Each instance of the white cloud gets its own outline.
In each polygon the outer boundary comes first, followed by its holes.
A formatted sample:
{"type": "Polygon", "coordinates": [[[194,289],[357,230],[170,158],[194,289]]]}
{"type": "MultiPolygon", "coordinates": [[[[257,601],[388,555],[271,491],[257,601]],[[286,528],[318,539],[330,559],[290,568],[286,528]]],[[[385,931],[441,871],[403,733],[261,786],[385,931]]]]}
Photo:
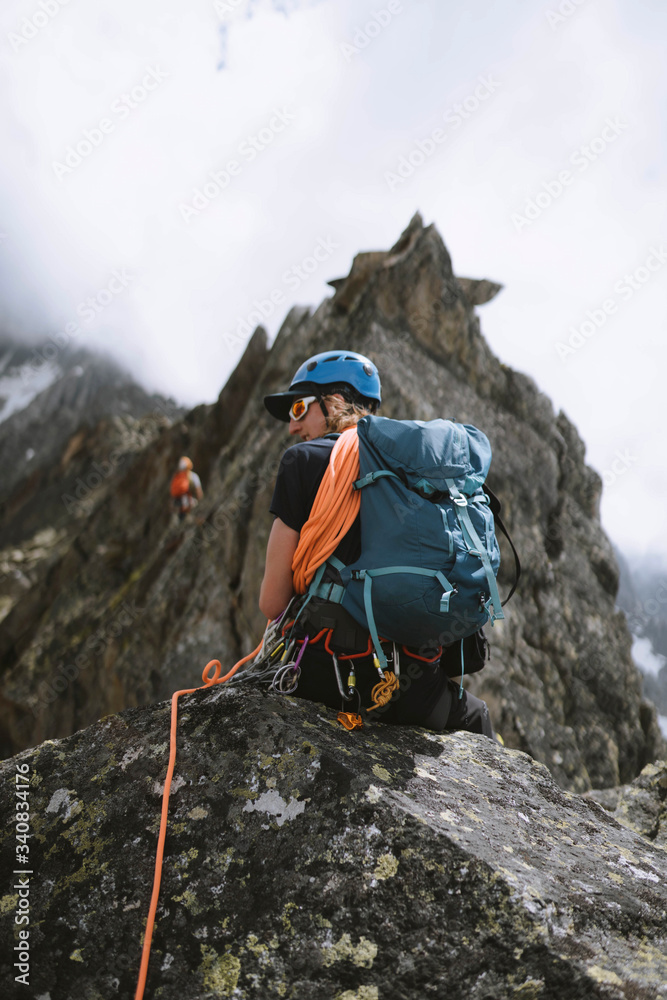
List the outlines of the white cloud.
{"type": "Polygon", "coordinates": [[[0,118],[5,156],[0,179],[0,253],[6,275],[0,297],[35,337],[70,322],[81,302],[105,287],[114,269],[128,269],[134,281],[85,332],[89,342],[109,346],[150,384],[192,403],[215,397],[242,350],[233,333],[265,302],[274,306],[265,323],[273,335],[293,303],[318,304],[358,250],[390,247],[417,208],[441,231],[459,274],[499,279],[507,289],[482,311],[482,329],[501,360],[529,373],[576,424],[600,473],[608,472],[619,451],[630,450],[637,460],[604,490],[603,521],[619,544],[637,550],[662,540],[656,519],[629,517],[627,496],[667,493],[659,433],[664,421],[661,374],[665,367],[665,267],[625,301],[613,287],[667,237],[662,212],[665,172],[663,53],[665,10],[653,4],[583,2],[567,20],[551,28],[546,13],[559,5],[435,2],[393,2],[391,17],[377,15],[389,2],[240,0],[178,4],[174,0],[98,1],[93,8],[72,0],[18,48],[9,39],[41,7],[9,0],[0,11],[0,40],[6,55],[1,81],[6,98],[0,118]],[[439,127],[447,137],[412,175],[391,190],[384,175],[439,127]],[[555,348],[612,296],[619,307],[572,356],[562,359],[555,348]],[[114,126],[71,173],[58,179],[52,165],[106,119],[114,126]],[[567,169],[573,180],[520,232],[511,219],[567,169]],[[286,280],[320,241],[334,247],[302,281],[286,280]],[[605,146],[583,170],[578,149],[607,134],[605,146]],[[212,186],[233,159],[239,168],[218,195],[212,186]],[[194,203],[196,190],[204,207],[186,223],[181,206],[194,203]],[[160,72],[160,82],[143,97],[140,89],[148,72],[160,72]],[[277,110],[295,119],[268,137],[277,110]],[[498,81],[487,98],[474,100],[482,79],[498,81]],[[251,160],[246,140],[253,135],[265,138],[251,160]],[[608,119],[628,123],[612,139],[608,119]]]}

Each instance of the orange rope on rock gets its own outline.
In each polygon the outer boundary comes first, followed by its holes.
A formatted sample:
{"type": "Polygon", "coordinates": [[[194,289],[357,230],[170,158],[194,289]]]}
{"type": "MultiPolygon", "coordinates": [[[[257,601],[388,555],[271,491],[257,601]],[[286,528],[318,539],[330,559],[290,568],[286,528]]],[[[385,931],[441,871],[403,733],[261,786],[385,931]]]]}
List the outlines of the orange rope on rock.
{"type": "Polygon", "coordinates": [[[222,669],[220,661],[216,660],[209,661],[202,672],[203,685],[199,688],[185,689],[175,692],[172,697],[171,708],[170,755],[163,793],[161,818],[156,855],[153,888],[145,930],[143,948],[135,1000],[142,1000],[145,988],[155,919],[158,904],[168,817],[169,799],[176,758],[178,698],[182,695],[205,689],[227,681],[236,673],[241,666],[258,654],[262,645],[263,639],[254,651],[237,662],[226,675],[221,677],[222,669]],[[215,668],[212,675],[210,668],[215,668]]]}
{"type": "Polygon", "coordinates": [[[334,551],[357,517],[360,507],[360,492],[352,489],[352,485],[359,477],[359,452],[356,425],[343,431],[333,448],[327,469],[321,482],[308,519],[301,531],[298,545],[294,555],[292,565],[294,589],[297,594],[305,593],[317,570],[334,551]]]}
{"type": "MultiPolygon", "coordinates": [[[[292,565],[295,593],[304,594],[319,567],[334,551],[357,517],[360,507],[360,494],[351,487],[359,477],[359,452],[356,426],[344,430],[333,448],[328,466],[319,488],[308,520],[302,529],[292,565]]],[[[176,758],[178,697],[228,681],[241,666],[257,655],[262,646],[263,640],[254,651],[242,659],[222,678],[220,660],[211,660],[202,673],[203,687],[178,691],[172,696],[170,754],[162,801],[162,811],[156,856],[153,889],[145,931],[141,962],[135,1000],[143,1000],[160,889],[168,816],[169,798],[176,758]]],[[[317,639],[327,630],[322,630],[317,639]]]]}

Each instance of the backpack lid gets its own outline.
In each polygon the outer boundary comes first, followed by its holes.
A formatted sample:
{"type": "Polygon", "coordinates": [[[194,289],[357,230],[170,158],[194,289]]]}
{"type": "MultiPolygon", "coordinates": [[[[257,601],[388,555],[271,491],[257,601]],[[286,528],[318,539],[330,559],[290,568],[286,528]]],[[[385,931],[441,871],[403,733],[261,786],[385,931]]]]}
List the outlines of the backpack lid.
{"type": "Polygon", "coordinates": [[[483,485],[491,463],[491,447],[485,434],[475,427],[441,419],[429,421],[396,420],[384,417],[366,416],[357,424],[360,440],[365,442],[376,452],[381,466],[399,474],[409,487],[424,493],[424,480],[437,492],[448,491],[447,479],[453,480],[459,490],[470,496],[483,485]]]}

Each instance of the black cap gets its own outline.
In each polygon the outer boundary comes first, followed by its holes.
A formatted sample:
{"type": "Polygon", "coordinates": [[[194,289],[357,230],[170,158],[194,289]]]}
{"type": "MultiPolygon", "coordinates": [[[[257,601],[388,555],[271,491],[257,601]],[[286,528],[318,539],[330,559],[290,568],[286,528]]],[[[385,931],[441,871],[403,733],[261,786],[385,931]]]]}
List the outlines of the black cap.
{"type": "Polygon", "coordinates": [[[292,405],[295,400],[306,396],[313,395],[319,399],[321,395],[321,391],[322,387],[313,383],[304,382],[299,385],[298,389],[289,390],[285,392],[268,395],[264,397],[264,404],[269,413],[275,418],[284,422],[289,422],[289,411],[292,405]]]}

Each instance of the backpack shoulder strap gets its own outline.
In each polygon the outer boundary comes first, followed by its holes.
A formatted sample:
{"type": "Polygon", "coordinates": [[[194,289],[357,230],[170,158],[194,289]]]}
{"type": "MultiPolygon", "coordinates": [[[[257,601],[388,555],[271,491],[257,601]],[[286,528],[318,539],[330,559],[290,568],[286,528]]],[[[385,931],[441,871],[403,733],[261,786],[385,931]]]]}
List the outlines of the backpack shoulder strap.
{"type": "Polygon", "coordinates": [[[521,565],[519,556],[515,546],[504,524],[501,514],[501,502],[485,482],[483,486],[484,491],[489,499],[489,506],[494,516],[494,520],[510,545],[515,561],[515,577],[514,582],[508,595],[502,603],[503,607],[509,601],[514,594],[520,578],[521,572],[521,565]]]}

